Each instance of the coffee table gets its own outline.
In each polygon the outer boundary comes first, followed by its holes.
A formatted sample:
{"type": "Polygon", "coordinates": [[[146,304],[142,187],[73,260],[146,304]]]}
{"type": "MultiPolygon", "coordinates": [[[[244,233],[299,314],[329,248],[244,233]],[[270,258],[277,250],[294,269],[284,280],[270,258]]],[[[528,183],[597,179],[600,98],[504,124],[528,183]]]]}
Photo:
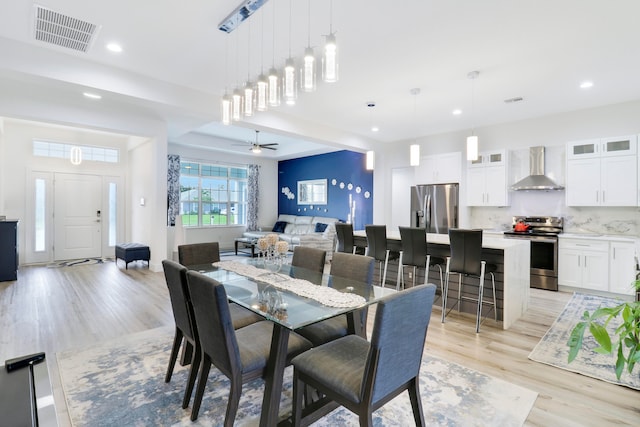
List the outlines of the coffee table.
{"type": "Polygon", "coordinates": [[[238,255],[238,252],[244,253],[250,255],[255,258],[256,254],[255,249],[256,247],[257,239],[245,237],[240,237],[235,239],[235,254],[238,255]]]}

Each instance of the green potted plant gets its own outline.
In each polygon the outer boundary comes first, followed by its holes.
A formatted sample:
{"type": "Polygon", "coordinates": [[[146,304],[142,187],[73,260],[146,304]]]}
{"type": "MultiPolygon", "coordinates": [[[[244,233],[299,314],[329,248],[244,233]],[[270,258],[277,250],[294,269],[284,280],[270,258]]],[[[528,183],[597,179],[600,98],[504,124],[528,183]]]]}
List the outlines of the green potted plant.
{"type": "MultiPolygon", "coordinates": [[[[587,328],[599,346],[593,350],[602,354],[611,354],[615,351],[617,355],[615,367],[616,376],[619,380],[625,367],[631,374],[636,363],[640,362],[640,301],[625,302],[615,307],[606,307],[598,308],[592,313],[585,311],[581,321],[574,328],[567,343],[570,349],[568,359],[569,363],[573,361],[582,347],[584,334],[587,328]],[[611,334],[606,328],[610,321],[618,316],[622,317],[622,323],[611,334]]],[[[640,280],[636,280],[634,284],[636,291],[640,291],[640,280]]]]}

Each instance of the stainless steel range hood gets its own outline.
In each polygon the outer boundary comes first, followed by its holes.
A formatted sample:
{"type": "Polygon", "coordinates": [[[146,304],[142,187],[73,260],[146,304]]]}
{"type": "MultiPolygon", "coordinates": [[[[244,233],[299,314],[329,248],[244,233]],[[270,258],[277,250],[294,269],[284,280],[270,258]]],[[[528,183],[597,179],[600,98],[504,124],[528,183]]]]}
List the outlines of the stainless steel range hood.
{"type": "Polygon", "coordinates": [[[537,147],[531,147],[529,159],[530,163],[530,175],[514,184],[511,188],[515,191],[531,190],[554,191],[562,190],[565,188],[557,184],[551,179],[545,176],[545,149],[542,145],[537,147]]]}

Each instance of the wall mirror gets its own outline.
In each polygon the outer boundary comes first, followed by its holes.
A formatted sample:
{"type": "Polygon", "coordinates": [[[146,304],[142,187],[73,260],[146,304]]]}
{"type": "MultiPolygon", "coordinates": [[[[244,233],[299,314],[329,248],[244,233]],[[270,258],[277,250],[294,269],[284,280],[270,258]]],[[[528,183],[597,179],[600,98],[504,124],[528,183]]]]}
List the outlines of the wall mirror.
{"type": "Polygon", "coordinates": [[[327,179],[318,179],[316,180],[306,180],[297,182],[297,187],[298,204],[305,205],[327,205],[327,179]]]}

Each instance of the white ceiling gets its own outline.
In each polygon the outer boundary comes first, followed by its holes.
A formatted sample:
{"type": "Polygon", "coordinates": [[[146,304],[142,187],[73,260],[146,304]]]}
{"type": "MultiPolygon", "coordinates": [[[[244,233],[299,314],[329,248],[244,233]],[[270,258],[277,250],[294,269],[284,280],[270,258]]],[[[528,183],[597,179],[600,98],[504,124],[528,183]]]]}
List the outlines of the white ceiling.
{"type": "Polygon", "coordinates": [[[394,1],[334,0],[331,20],[328,0],[311,0],[311,23],[308,27],[308,1],[292,1],[291,39],[289,35],[289,0],[271,0],[230,35],[218,30],[216,25],[241,3],[237,0],[191,0],[184,2],[148,0],[113,0],[102,2],[79,0],[43,0],[37,4],[101,26],[94,44],[86,54],[36,41],[33,35],[33,2],[3,0],[0,11],[0,96],[19,93],[31,98],[70,99],[89,89],[103,94],[103,108],[114,108],[167,121],[171,141],[188,144],[204,135],[214,136],[207,147],[242,152],[248,150],[229,141],[254,141],[254,129],[261,129],[260,143],[279,142],[279,151],[263,155],[281,158],[344,148],[363,150],[375,143],[386,143],[418,137],[640,99],[640,48],[637,23],[640,7],[638,0],[555,0],[525,1],[509,0],[398,0],[394,1]],[[219,123],[219,100],[225,89],[258,75],[261,67],[282,66],[290,48],[292,55],[300,58],[309,38],[318,53],[331,23],[337,34],[340,59],[340,81],[332,84],[320,84],[316,93],[301,93],[296,106],[282,106],[227,128],[219,123]],[[117,40],[125,50],[118,55],[105,50],[106,43],[117,40]],[[471,98],[472,85],[466,74],[475,69],[481,73],[474,83],[473,112],[471,98]],[[585,91],[578,87],[583,80],[592,80],[595,86],[585,91]],[[504,99],[523,96],[524,102],[506,104],[504,99]],[[413,97],[409,90],[421,87],[421,94],[413,97]],[[381,128],[376,134],[369,130],[373,123],[381,128]],[[464,112],[458,116],[451,115],[456,107],[464,112]],[[372,109],[365,105],[372,100],[377,106],[372,109]]]}

